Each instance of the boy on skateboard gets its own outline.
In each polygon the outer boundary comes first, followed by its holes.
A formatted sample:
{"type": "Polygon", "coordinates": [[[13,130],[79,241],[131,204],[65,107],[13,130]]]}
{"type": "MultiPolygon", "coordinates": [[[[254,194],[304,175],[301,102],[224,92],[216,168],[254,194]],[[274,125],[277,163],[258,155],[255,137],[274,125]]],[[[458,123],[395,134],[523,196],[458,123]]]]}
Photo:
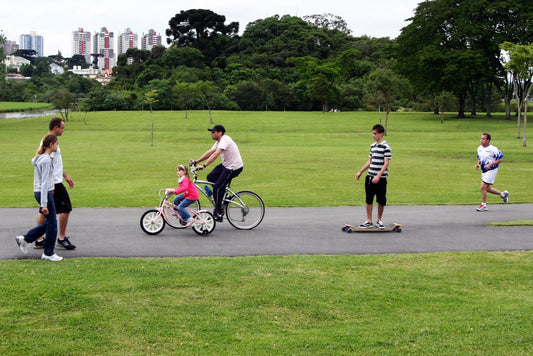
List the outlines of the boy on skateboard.
{"type": "Polygon", "coordinates": [[[368,173],[365,182],[366,206],[367,220],[362,224],[358,226],[361,228],[371,228],[375,227],[382,228],[386,228],[382,221],[383,212],[387,201],[386,194],[388,171],[389,164],[391,157],[391,149],[387,142],[383,139],[385,132],[383,125],[377,124],[372,128],[372,135],[375,142],[370,147],[369,159],[363,167],[355,176],[356,180],[359,180],[363,172],[368,169],[368,173]],[[375,226],[372,222],[373,204],[374,197],[376,197],[378,208],[377,220],[375,226]]]}

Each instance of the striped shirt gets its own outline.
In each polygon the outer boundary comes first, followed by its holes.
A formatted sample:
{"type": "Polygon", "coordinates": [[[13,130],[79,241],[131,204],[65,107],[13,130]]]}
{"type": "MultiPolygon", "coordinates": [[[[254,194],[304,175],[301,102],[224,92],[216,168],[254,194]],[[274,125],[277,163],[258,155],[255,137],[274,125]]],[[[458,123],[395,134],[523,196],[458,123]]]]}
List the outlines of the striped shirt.
{"type": "MultiPolygon", "coordinates": [[[[391,159],[391,148],[385,140],[380,143],[373,143],[370,147],[370,153],[369,157],[371,158],[371,163],[369,167],[368,174],[369,176],[373,177],[377,176],[385,163],[385,159],[391,159]]],[[[380,176],[383,178],[388,178],[388,169],[380,176]]]]}

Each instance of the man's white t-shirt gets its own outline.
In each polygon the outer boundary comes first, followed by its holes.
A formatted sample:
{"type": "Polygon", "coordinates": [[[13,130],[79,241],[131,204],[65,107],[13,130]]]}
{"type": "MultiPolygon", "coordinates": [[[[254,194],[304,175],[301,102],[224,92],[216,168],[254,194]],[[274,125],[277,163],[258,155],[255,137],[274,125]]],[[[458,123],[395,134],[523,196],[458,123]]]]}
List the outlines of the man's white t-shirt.
{"type": "Polygon", "coordinates": [[[212,149],[215,150],[219,148],[222,149],[221,156],[223,166],[228,169],[235,170],[243,167],[243,162],[238,148],[236,144],[229,136],[223,135],[222,138],[213,145],[212,149]]]}

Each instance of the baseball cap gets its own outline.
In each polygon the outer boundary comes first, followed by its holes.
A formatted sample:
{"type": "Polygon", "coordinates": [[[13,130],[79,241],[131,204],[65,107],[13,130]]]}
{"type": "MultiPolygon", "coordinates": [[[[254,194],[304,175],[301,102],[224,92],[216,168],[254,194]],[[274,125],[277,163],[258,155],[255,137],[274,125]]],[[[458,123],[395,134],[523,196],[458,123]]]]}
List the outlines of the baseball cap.
{"type": "Polygon", "coordinates": [[[213,128],[209,129],[208,130],[208,131],[213,132],[220,132],[225,133],[225,128],[221,125],[215,125],[213,128]]]}

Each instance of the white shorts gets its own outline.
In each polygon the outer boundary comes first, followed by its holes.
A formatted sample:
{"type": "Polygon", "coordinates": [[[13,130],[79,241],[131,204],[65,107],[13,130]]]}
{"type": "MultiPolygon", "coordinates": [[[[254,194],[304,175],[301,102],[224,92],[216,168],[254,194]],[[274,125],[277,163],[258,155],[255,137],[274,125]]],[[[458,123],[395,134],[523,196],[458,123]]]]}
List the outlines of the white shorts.
{"type": "Polygon", "coordinates": [[[487,184],[492,185],[494,184],[498,171],[498,168],[491,170],[482,173],[482,181],[487,184]]]}

